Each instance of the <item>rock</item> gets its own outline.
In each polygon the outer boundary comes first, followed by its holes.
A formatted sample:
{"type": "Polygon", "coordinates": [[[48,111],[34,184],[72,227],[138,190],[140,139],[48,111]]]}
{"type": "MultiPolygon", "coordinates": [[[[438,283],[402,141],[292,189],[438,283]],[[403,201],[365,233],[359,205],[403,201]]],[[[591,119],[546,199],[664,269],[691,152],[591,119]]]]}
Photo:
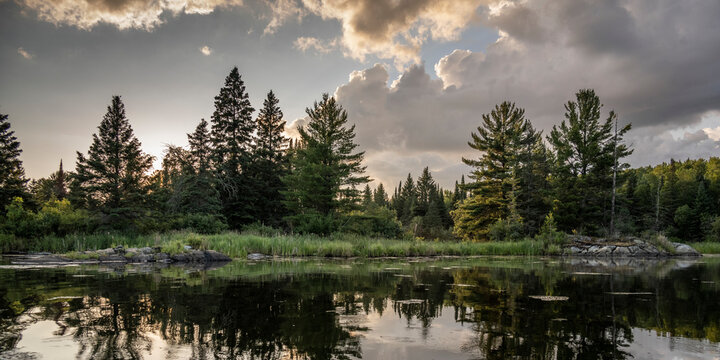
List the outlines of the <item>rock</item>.
{"type": "Polygon", "coordinates": [[[166,253],[157,253],[153,256],[156,263],[157,262],[162,262],[166,263],[171,261],[168,254],[166,253]]]}
{"type": "Polygon", "coordinates": [[[192,246],[186,245],[184,246],[184,250],[192,250],[192,246]]]}
{"type": "Polygon", "coordinates": [[[204,251],[204,255],[206,263],[207,262],[214,262],[231,261],[232,259],[226,255],[216,251],[210,250],[206,250],[208,251],[204,251]]]}
{"type": "Polygon", "coordinates": [[[613,252],[613,256],[617,256],[622,257],[630,255],[631,253],[628,247],[620,246],[618,246],[613,252]]]}
{"type": "Polygon", "coordinates": [[[611,256],[612,253],[614,249],[614,246],[604,246],[595,251],[595,256],[611,256]]]}
{"type": "Polygon", "coordinates": [[[573,246],[570,249],[570,254],[576,255],[574,254],[579,254],[583,251],[580,248],[573,246]]]}
{"type": "Polygon", "coordinates": [[[103,249],[95,251],[101,256],[106,256],[115,255],[116,253],[115,249],[110,248],[106,249],[103,249]]]}
{"type": "Polygon", "coordinates": [[[140,253],[150,255],[150,254],[154,254],[156,252],[153,248],[147,247],[142,247],[144,248],[140,248],[139,251],[140,253]]]}
{"type": "Polygon", "coordinates": [[[675,251],[676,255],[683,256],[700,256],[700,253],[688,245],[679,243],[672,243],[675,249],[675,251]]]}
{"type": "Polygon", "coordinates": [[[252,254],[248,254],[247,259],[250,260],[263,260],[267,258],[269,258],[269,256],[263,254],[257,253],[250,253],[252,254]]]}

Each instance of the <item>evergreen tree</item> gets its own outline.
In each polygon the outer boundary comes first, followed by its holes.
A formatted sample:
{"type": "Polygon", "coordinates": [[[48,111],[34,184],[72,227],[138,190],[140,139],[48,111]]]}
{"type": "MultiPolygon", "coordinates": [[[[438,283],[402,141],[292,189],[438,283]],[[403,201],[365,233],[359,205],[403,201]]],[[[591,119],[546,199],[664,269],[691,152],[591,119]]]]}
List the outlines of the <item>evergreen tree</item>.
{"type": "Polygon", "coordinates": [[[47,178],[42,178],[37,180],[33,180],[30,184],[30,189],[34,199],[39,205],[50,200],[65,200],[68,196],[69,176],[63,169],[63,164],[61,159],[58,171],[54,172],[47,178]]]}
{"type": "Polygon", "coordinates": [[[274,226],[279,226],[286,213],[282,193],[286,189],[281,179],[288,174],[288,147],[289,139],[284,136],[285,121],[283,119],[283,114],[278,105],[279,101],[271,90],[267,96],[257,118],[257,125],[258,129],[254,171],[256,175],[257,192],[256,215],[261,222],[274,226]]]}
{"type": "Polygon", "coordinates": [[[366,184],[362,194],[362,208],[366,210],[374,206],[373,197],[373,196],[372,192],[368,184],[366,184]]]}
{"type": "Polygon", "coordinates": [[[212,140],[208,128],[208,124],[205,119],[201,119],[194,132],[187,134],[188,141],[190,149],[190,157],[191,165],[196,173],[211,173],[211,158],[213,153],[212,140]]]}
{"type": "MultiPolygon", "coordinates": [[[[565,118],[559,126],[554,126],[547,140],[553,146],[555,165],[554,169],[555,195],[559,205],[556,214],[559,227],[564,230],[576,229],[582,233],[598,234],[603,225],[610,222],[609,208],[612,186],[612,169],[616,159],[621,159],[631,154],[632,150],[622,143],[623,135],[630,130],[631,124],[626,125],[614,136],[613,125],[616,115],[612,110],[604,122],[600,121],[600,110],[602,106],[598,97],[592,89],[583,89],[576,94],[576,101],[569,101],[565,106],[565,118]]],[[[627,164],[621,164],[619,169],[627,168],[627,164]]]]}
{"type": "Polygon", "coordinates": [[[532,125],[528,122],[518,144],[515,175],[517,181],[515,195],[517,215],[523,219],[526,233],[533,234],[537,232],[544,220],[545,215],[551,210],[546,199],[550,196],[550,187],[547,179],[551,171],[551,165],[549,161],[551,155],[542,140],[542,133],[535,130],[532,125]]]}
{"type": "Polygon", "coordinates": [[[146,190],[144,184],[146,173],[152,166],[152,157],[142,151],[140,141],[134,136],[133,131],[125,114],[125,108],[119,96],[113,96],[112,102],[98,128],[98,133],[93,134],[93,140],[87,155],[77,152],[77,160],[75,181],[87,200],[88,207],[101,213],[103,223],[118,227],[124,225],[129,220],[137,218],[140,214],[146,190]]]}
{"type": "Polygon", "coordinates": [[[517,164],[516,155],[520,146],[522,137],[529,124],[525,118],[523,109],[515,107],[515,103],[503,102],[488,114],[482,115],[483,122],[477,129],[477,133],[471,133],[472,141],[468,143],[471,148],[478,150],[481,154],[480,158],[476,160],[463,158],[464,163],[474,168],[471,176],[475,182],[467,186],[471,194],[453,213],[456,234],[464,239],[473,240],[487,240],[489,227],[499,219],[506,219],[509,213],[509,208],[513,173],[517,164]]]}
{"type": "Polygon", "coordinates": [[[382,183],[380,183],[376,189],[373,194],[373,200],[376,205],[380,207],[389,207],[389,203],[387,194],[382,183]]]}
{"type": "Polygon", "coordinates": [[[432,192],[434,192],[436,186],[428,167],[425,167],[421,175],[417,180],[416,193],[416,204],[413,215],[416,216],[423,216],[427,213],[431,198],[432,192]]]}
{"type": "Polygon", "coordinates": [[[222,209],[217,183],[213,172],[211,159],[213,154],[212,139],[208,128],[208,124],[203,118],[193,132],[187,135],[189,146],[189,168],[185,170],[184,188],[186,192],[181,204],[181,211],[184,213],[190,213],[219,216],[222,209]]]}
{"type": "Polygon", "coordinates": [[[223,211],[231,227],[237,228],[254,220],[254,205],[257,199],[257,189],[251,169],[251,157],[253,134],[256,130],[256,124],[251,117],[254,109],[251,105],[238,69],[234,67],[226,78],[224,85],[215,99],[215,110],[212,117],[212,127],[211,136],[213,147],[213,158],[218,186],[222,201],[223,211]]]}
{"type": "Polygon", "coordinates": [[[408,173],[405,183],[400,186],[397,206],[396,210],[398,214],[398,218],[402,223],[404,225],[408,225],[413,217],[413,211],[417,200],[417,196],[415,187],[415,183],[410,173],[408,173]]]}
{"type": "Polygon", "coordinates": [[[8,121],[8,115],[4,114],[0,114],[0,213],[4,213],[6,205],[9,205],[14,197],[21,197],[26,195],[26,184],[28,180],[25,177],[22,162],[19,158],[21,153],[20,144],[13,132],[10,129],[11,125],[8,121]]]}
{"type": "Polygon", "coordinates": [[[358,145],[354,143],[355,133],[355,126],[346,127],[347,113],[329,94],[323,94],[322,101],[315,103],[312,109],[306,109],[309,121],[305,126],[298,128],[302,146],[297,149],[292,159],[292,172],[283,178],[288,189],[285,193],[287,206],[291,213],[288,219],[293,226],[300,231],[325,233],[336,229],[334,223],[338,216],[357,208],[357,201],[360,194],[356,187],[368,182],[369,178],[361,174],[366,170],[362,163],[364,152],[355,152],[358,145]]]}

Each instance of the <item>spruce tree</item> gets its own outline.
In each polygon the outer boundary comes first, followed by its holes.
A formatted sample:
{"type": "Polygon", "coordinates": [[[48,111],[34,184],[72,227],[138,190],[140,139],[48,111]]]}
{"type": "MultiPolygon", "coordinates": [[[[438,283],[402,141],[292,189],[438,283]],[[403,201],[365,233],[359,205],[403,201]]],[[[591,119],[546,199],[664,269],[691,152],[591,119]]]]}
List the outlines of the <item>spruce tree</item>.
{"type": "Polygon", "coordinates": [[[26,184],[28,180],[25,177],[22,161],[19,158],[21,153],[20,144],[13,132],[10,129],[11,125],[8,121],[8,115],[4,114],[0,114],[0,213],[5,213],[5,206],[9,205],[14,197],[21,197],[26,195],[26,184]]]}
{"type": "Polygon", "coordinates": [[[98,132],[93,135],[93,141],[86,156],[77,151],[76,175],[75,180],[87,200],[88,206],[102,215],[102,221],[106,224],[116,227],[120,227],[139,216],[142,209],[143,199],[146,193],[143,182],[146,178],[146,172],[152,167],[152,157],[142,151],[140,141],[134,136],[132,128],[125,114],[125,107],[119,96],[112,96],[112,102],[98,128],[98,132]]]}
{"type": "Polygon", "coordinates": [[[212,127],[211,136],[213,147],[213,158],[218,186],[222,201],[223,211],[231,227],[238,228],[255,220],[254,213],[254,206],[257,199],[257,187],[251,170],[253,138],[253,134],[256,130],[256,124],[253,120],[252,115],[254,109],[251,105],[242,80],[237,67],[234,67],[226,78],[224,85],[215,99],[215,110],[212,117],[212,127]]]}
{"type": "Polygon", "coordinates": [[[200,122],[196,127],[194,132],[187,134],[189,146],[189,158],[190,168],[186,170],[185,181],[186,185],[186,191],[185,198],[182,203],[182,212],[199,214],[220,216],[222,208],[216,180],[213,172],[211,159],[213,150],[212,143],[207,121],[202,118],[200,122]]]}
{"type": "MultiPolygon", "coordinates": [[[[616,115],[612,110],[604,122],[600,122],[602,104],[592,89],[582,89],[576,95],[576,100],[568,102],[565,106],[565,118],[559,126],[554,126],[547,140],[553,147],[555,164],[554,168],[555,196],[559,205],[556,215],[560,229],[577,231],[597,235],[603,224],[610,224],[609,207],[612,185],[612,170],[616,157],[619,161],[633,152],[622,141],[624,134],[632,128],[630,124],[623,127],[615,137],[612,125],[616,115]]],[[[619,169],[625,169],[629,165],[622,163],[619,169]]]]}
{"type": "Polygon", "coordinates": [[[33,180],[30,184],[30,190],[34,199],[39,205],[53,199],[56,200],[63,200],[68,198],[69,175],[63,169],[62,159],[61,159],[58,171],[51,174],[50,177],[33,180]]]}
{"type": "Polygon", "coordinates": [[[414,210],[414,216],[423,216],[427,213],[431,198],[432,193],[435,189],[436,186],[428,167],[425,167],[421,175],[417,180],[416,193],[416,206],[414,210]]]}
{"type": "Polygon", "coordinates": [[[380,183],[373,193],[373,200],[376,205],[380,207],[389,207],[389,203],[387,194],[382,183],[380,183]]]}
{"type": "Polygon", "coordinates": [[[302,145],[296,149],[292,159],[291,173],[284,177],[284,182],[288,189],[285,193],[287,206],[291,213],[287,218],[297,231],[325,233],[336,230],[335,221],[340,216],[356,208],[360,193],[356,188],[368,182],[369,178],[363,175],[365,168],[362,164],[364,152],[355,152],[358,145],[354,143],[355,133],[355,125],[347,127],[347,113],[329,94],[323,94],[321,101],[314,104],[313,108],[305,109],[310,122],[298,129],[302,145]]]}
{"type": "Polygon", "coordinates": [[[362,199],[361,203],[363,209],[367,210],[374,206],[373,197],[372,191],[371,190],[369,186],[369,184],[366,184],[362,194],[362,199]]]}
{"type": "Polygon", "coordinates": [[[408,173],[405,183],[400,186],[399,193],[399,200],[397,206],[398,219],[402,222],[403,225],[408,225],[414,216],[413,211],[416,205],[417,199],[417,195],[415,187],[415,183],[410,173],[408,173]]]}
{"type": "Polygon", "coordinates": [[[472,141],[468,143],[470,147],[480,152],[480,156],[477,160],[463,158],[464,163],[474,168],[471,178],[475,181],[467,186],[471,194],[453,213],[456,234],[462,238],[469,240],[487,240],[489,227],[498,220],[508,218],[513,176],[517,163],[516,155],[520,146],[520,141],[529,124],[525,118],[523,109],[515,107],[515,103],[503,102],[488,114],[482,115],[482,123],[477,129],[477,133],[471,133],[472,141]]]}
{"type": "Polygon", "coordinates": [[[271,90],[267,96],[257,118],[257,144],[255,152],[255,162],[253,171],[256,175],[257,192],[256,211],[257,218],[264,223],[273,226],[280,226],[283,218],[286,214],[282,193],[285,189],[282,179],[288,172],[288,149],[289,139],[283,133],[285,126],[283,114],[278,105],[279,101],[271,90]]]}

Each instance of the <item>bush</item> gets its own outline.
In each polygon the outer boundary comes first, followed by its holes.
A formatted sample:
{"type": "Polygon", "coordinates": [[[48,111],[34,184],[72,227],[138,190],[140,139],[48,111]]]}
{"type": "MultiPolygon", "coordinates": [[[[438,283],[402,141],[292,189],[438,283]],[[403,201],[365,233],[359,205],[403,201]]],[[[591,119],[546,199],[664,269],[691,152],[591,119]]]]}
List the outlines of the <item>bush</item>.
{"type": "Polygon", "coordinates": [[[178,217],[174,222],[173,227],[177,230],[189,230],[203,234],[216,234],[228,229],[228,226],[223,216],[217,215],[195,213],[193,214],[185,214],[178,217]]]}
{"type": "Polygon", "coordinates": [[[280,236],[283,232],[282,230],[271,227],[259,222],[257,222],[247,225],[242,228],[242,232],[245,234],[267,237],[273,237],[280,236]]]}
{"type": "Polygon", "coordinates": [[[291,225],[291,229],[295,232],[302,234],[314,234],[327,235],[335,232],[338,227],[338,222],[332,214],[324,215],[314,212],[309,212],[307,213],[299,214],[289,217],[291,225]]]}
{"type": "Polygon", "coordinates": [[[551,245],[555,245],[560,246],[567,243],[567,236],[563,233],[557,230],[555,221],[552,211],[546,215],[544,222],[534,240],[540,240],[548,250],[551,245]]]}
{"type": "Polygon", "coordinates": [[[352,212],[350,215],[343,217],[341,225],[339,229],[340,232],[352,233],[366,236],[377,237],[397,238],[402,234],[402,228],[400,223],[396,218],[394,212],[384,207],[374,207],[362,212],[352,212]]]}
{"type": "Polygon", "coordinates": [[[491,240],[496,242],[503,241],[519,241],[523,239],[523,225],[521,222],[511,219],[499,219],[493,224],[489,228],[488,235],[491,240]]]}

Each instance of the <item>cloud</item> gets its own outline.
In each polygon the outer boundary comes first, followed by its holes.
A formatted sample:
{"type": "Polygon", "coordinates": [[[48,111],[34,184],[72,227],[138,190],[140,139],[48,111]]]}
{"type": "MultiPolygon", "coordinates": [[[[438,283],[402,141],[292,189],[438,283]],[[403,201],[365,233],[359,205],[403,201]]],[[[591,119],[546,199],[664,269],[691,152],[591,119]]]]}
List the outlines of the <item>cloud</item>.
{"type": "Polygon", "coordinates": [[[553,2],[509,2],[480,8],[483,23],[496,27],[500,37],[484,51],[455,50],[434,64],[436,78],[425,72],[423,64],[410,66],[397,79],[391,80],[385,67],[380,65],[352,73],[347,82],[338,87],[335,94],[349,112],[349,121],[357,124],[357,142],[366,150],[369,175],[382,179],[398,180],[398,169],[410,169],[417,174],[425,164],[435,167],[439,178],[458,179],[463,171],[459,158],[479,156],[466,145],[471,133],[480,124],[481,114],[489,112],[495,104],[509,100],[526,109],[526,116],[545,133],[564,118],[563,104],[572,99],[579,88],[594,88],[604,104],[603,117],[613,108],[619,113],[621,122],[631,122],[634,126],[627,139],[638,150],[628,159],[634,167],[655,164],[674,158],[718,156],[719,123],[702,119],[720,110],[720,71],[716,59],[720,58],[720,5],[717,1],[698,1],[687,7],[677,7],[673,1],[594,1],[561,0],[553,2]]]}
{"type": "Polygon", "coordinates": [[[342,26],[342,42],[346,56],[362,61],[370,54],[382,59],[392,59],[399,68],[409,63],[416,63],[420,61],[419,53],[421,47],[429,38],[440,41],[456,40],[464,28],[476,18],[475,10],[484,2],[479,0],[456,0],[452,1],[436,0],[408,0],[388,1],[366,0],[351,1],[341,0],[303,0],[304,6],[312,13],[326,19],[338,20],[342,26]]]}
{"type": "Polygon", "coordinates": [[[101,23],[113,25],[120,29],[134,29],[151,30],[163,23],[165,15],[192,14],[209,14],[217,8],[223,8],[239,6],[243,4],[242,0],[17,0],[20,4],[27,8],[35,11],[40,19],[57,25],[69,25],[85,30],[89,30],[101,23]]]}
{"type": "Polygon", "coordinates": [[[271,11],[271,20],[265,28],[264,30],[264,34],[274,34],[277,30],[280,27],[289,19],[296,18],[299,23],[306,14],[306,10],[296,0],[274,0],[267,3],[271,11]]]}
{"type": "Polygon", "coordinates": [[[337,39],[332,40],[325,42],[317,38],[313,37],[300,37],[295,40],[294,45],[295,48],[303,52],[312,51],[319,53],[328,53],[337,47],[337,39]]]}
{"type": "Polygon", "coordinates": [[[29,60],[34,58],[34,55],[26,51],[24,48],[20,47],[17,49],[17,53],[26,59],[28,59],[29,60]]]}
{"type": "Polygon", "coordinates": [[[212,54],[213,50],[213,49],[206,45],[198,49],[200,50],[200,51],[203,55],[208,56],[212,54]]]}
{"type": "Polygon", "coordinates": [[[716,141],[720,141],[720,126],[719,126],[715,128],[704,128],[703,130],[707,135],[710,139],[712,139],[716,141]]]}

